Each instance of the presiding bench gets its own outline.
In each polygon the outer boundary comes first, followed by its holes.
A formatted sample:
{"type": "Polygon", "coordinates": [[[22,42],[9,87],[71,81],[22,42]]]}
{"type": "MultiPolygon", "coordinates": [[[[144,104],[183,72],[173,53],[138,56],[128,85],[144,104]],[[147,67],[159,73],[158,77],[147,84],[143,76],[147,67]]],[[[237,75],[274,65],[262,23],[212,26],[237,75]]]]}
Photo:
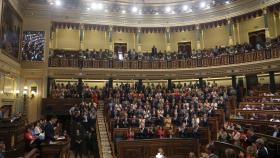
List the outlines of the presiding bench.
{"type": "Polygon", "coordinates": [[[188,153],[190,152],[194,152],[197,156],[200,152],[199,148],[199,144],[198,140],[192,139],[181,139],[177,138],[179,139],[160,139],[138,140],[122,140],[118,142],[117,143],[117,157],[120,158],[131,158],[129,157],[138,158],[155,158],[155,156],[158,152],[158,148],[162,148],[165,154],[168,158],[185,158],[188,153]]]}
{"type": "Polygon", "coordinates": [[[57,99],[51,98],[43,98],[42,101],[42,114],[47,115],[55,115],[53,114],[59,115],[63,115],[68,114],[69,109],[75,105],[79,105],[82,101],[90,102],[92,100],[90,99],[72,98],[57,99]]]}

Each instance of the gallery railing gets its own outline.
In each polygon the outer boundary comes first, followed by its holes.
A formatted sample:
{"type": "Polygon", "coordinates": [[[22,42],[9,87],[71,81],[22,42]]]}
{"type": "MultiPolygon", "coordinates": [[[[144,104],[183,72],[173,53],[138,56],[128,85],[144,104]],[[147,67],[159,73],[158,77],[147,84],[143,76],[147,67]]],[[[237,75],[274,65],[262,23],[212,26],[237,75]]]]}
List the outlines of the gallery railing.
{"type": "Polygon", "coordinates": [[[219,57],[212,57],[200,58],[181,60],[155,60],[143,61],[133,60],[129,61],[111,60],[100,60],[88,59],[66,58],[59,58],[49,57],[49,67],[66,67],[83,68],[87,68],[120,69],[172,69],[189,68],[204,67],[217,66],[235,64],[245,63],[249,62],[265,60],[275,58],[280,58],[280,48],[273,48],[264,50],[249,52],[251,53],[246,53],[231,55],[223,55],[219,57]]]}

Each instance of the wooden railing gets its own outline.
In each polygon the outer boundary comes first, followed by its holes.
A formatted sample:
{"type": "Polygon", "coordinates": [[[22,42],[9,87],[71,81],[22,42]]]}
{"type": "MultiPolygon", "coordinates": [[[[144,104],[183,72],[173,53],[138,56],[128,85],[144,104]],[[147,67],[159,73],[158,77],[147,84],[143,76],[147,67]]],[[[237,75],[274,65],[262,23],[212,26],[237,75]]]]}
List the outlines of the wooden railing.
{"type": "Polygon", "coordinates": [[[189,59],[183,60],[168,60],[160,61],[162,60],[144,61],[133,60],[129,61],[122,61],[109,59],[107,60],[82,59],[72,58],[61,58],[49,57],[49,67],[72,67],[76,68],[80,67],[87,68],[100,68],[107,69],[111,68],[118,69],[171,69],[186,68],[205,67],[225,65],[245,63],[248,62],[258,61],[275,58],[280,58],[280,48],[272,48],[272,49],[257,51],[247,53],[232,55],[225,55],[218,57],[213,58],[213,57],[189,59]]]}

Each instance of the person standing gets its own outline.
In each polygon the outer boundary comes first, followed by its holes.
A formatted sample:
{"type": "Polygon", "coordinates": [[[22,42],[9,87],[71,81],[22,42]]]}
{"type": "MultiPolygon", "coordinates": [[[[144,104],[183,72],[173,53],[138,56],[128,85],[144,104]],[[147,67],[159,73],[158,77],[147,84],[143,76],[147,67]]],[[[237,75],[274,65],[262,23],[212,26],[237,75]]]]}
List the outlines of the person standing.
{"type": "Polygon", "coordinates": [[[47,121],[45,128],[45,141],[48,142],[53,141],[55,140],[54,135],[55,137],[54,127],[53,125],[56,121],[56,119],[52,118],[48,118],[47,121]]]}
{"type": "Polygon", "coordinates": [[[267,149],[264,145],[264,140],[260,138],[256,140],[257,154],[257,158],[269,158],[269,154],[267,149]]]}
{"type": "Polygon", "coordinates": [[[78,154],[80,158],[82,158],[83,153],[82,152],[82,145],[83,141],[82,136],[79,129],[78,130],[77,128],[76,133],[74,137],[74,146],[75,158],[79,157],[78,156],[78,154]]]}

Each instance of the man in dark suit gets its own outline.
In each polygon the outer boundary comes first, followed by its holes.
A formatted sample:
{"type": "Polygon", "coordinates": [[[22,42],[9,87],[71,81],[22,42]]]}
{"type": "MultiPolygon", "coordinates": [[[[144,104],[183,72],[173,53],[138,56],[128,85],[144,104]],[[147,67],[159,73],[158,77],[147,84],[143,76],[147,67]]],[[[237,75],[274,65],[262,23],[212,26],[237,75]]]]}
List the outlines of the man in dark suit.
{"type": "Polygon", "coordinates": [[[139,138],[142,139],[147,139],[148,137],[148,132],[147,127],[146,129],[143,125],[140,127],[139,134],[139,138]]]}
{"type": "Polygon", "coordinates": [[[257,158],[269,158],[269,154],[267,149],[264,145],[264,140],[260,138],[256,140],[257,154],[257,158]]]}
{"type": "Polygon", "coordinates": [[[53,124],[55,123],[56,119],[54,118],[48,118],[47,121],[47,123],[46,123],[44,131],[45,131],[45,141],[48,142],[56,140],[54,138],[55,133],[54,135],[54,129],[53,124]]]}
{"type": "Polygon", "coordinates": [[[253,129],[248,129],[247,133],[248,135],[246,140],[245,138],[245,142],[249,145],[251,145],[255,143],[257,139],[257,138],[255,134],[253,129]]]}
{"type": "Polygon", "coordinates": [[[79,157],[78,156],[78,154],[80,158],[82,158],[83,154],[82,153],[82,147],[83,139],[79,129],[77,129],[74,137],[74,146],[75,158],[79,157]]]}
{"type": "Polygon", "coordinates": [[[157,48],[154,46],[153,45],[151,54],[153,57],[157,55],[157,48]]]}

